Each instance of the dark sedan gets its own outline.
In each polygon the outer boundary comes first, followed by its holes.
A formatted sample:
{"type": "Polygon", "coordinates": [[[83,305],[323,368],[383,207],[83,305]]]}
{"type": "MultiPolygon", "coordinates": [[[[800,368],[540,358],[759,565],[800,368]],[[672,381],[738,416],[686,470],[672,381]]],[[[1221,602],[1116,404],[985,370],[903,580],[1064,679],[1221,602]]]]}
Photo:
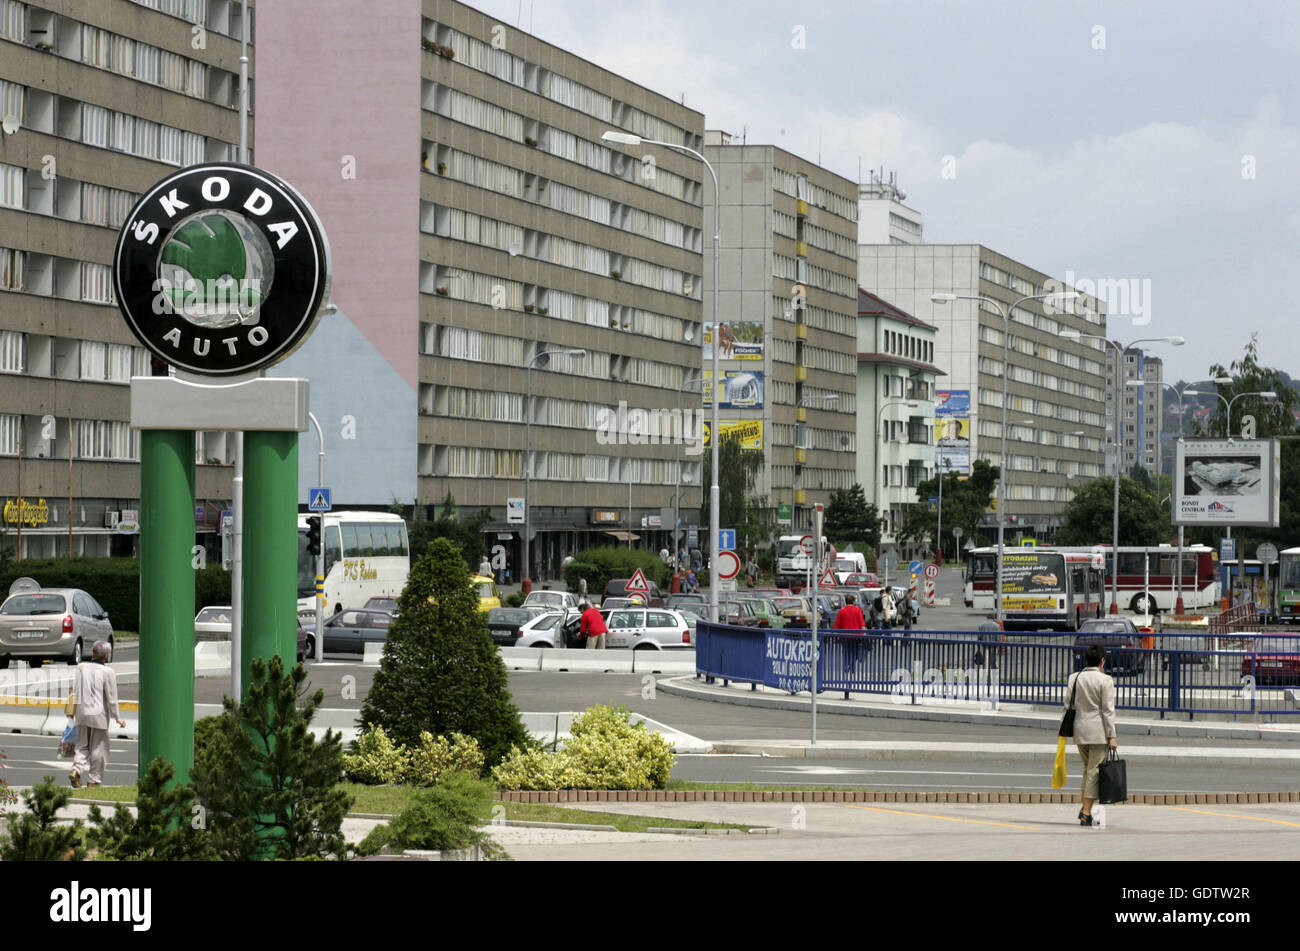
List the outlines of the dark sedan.
{"type": "Polygon", "coordinates": [[[1107,650],[1106,671],[1113,675],[1142,673],[1145,669],[1146,655],[1138,649],[1141,645],[1141,634],[1131,620],[1125,617],[1087,619],[1081,624],[1075,637],[1074,670],[1081,670],[1085,665],[1085,648],[1092,645],[1100,645],[1107,650]]]}
{"type": "MultiPolygon", "coordinates": [[[[324,653],[364,654],[366,643],[385,643],[392,616],[387,612],[358,609],[347,609],[334,615],[326,621],[323,627],[324,643],[324,653]]],[[[315,632],[307,632],[307,654],[314,657],[315,632]]]]}
{"type": "Polygon", "coordinates": [[[542,614],[549,613],[548,609],[540,606],[513,608],[493,608],[487,614],[487,625],[495,645],[503,646],[513,646],[521,635],[521,628],[530,621],[542,614]]]}

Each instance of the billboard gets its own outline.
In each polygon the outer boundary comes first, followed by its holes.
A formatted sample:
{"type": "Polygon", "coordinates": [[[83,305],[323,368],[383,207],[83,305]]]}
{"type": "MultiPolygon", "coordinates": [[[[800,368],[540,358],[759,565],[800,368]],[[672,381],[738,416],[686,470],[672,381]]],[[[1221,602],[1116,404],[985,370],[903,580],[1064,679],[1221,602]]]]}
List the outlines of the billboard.
{"type": "Polygon", "coordinates": [[[1275,439],[1228,440],[1220,439],[1182,439],[1177,444],[1174,474],[1174,523],[1182,525],[1205,525],[1278,527],[1280,514],[1279,493],[1280,441],[1275,439]]]}
{"type": "Polygon", "coordinates": [[[938,447],[936,451],[936,459],[937,471],[947,474],[970,475],[970,453],[969,448],[956,448],[938,447]]]}
{"type": "MultiPolygon", "coordinates": [[[[762,360],[764,355],[764,327],[762,322],[749,322],[721,322],[721,349],[718,359],[727,360],[762,360]]],[[[704,322],[703,357],[707,360],[713,359],[713,322],[704,322]]]]}
{"type": "Polygon", "coordinates": [[[970,390],[936,390],[936,416],[968,416],[970,409],[970,390]]]}
{"type": "MultiPolygon", "coordinates": [[[[759,409],[763,408],[764,392],[764,375],[762,371],[722,370],[723,381],[720,408],[729,409],[759,409]]],[[[712,370],[704,370],[702,405],[706,407],[712,407],[713,391],[712,370]]]]}
{"type": "Polygon", "coordinates": [[[970,430],[970,421],[968,417],[962,416],[939,417],[936,422],[937,434],[937,443],[940,447],[969,448],[970,430]]]}
{"type": "MultiPolygon", "coordinates": [[[[723,439],[739,439],[741,450],[761,451],[763,447],[763,420],[727,420],[719,420],[723,439]]],[[[711,423],[707,421],[702,424],[705,449],[711,449],[711,423]]]]}

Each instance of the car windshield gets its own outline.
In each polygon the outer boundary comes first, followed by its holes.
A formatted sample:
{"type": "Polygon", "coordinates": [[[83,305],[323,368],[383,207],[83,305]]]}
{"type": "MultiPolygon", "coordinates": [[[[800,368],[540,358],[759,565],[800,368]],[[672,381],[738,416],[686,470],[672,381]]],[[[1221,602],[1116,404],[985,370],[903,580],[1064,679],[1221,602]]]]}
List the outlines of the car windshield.
{"type": "Polygon", "coordinates": [[[494,609],[489,612],[488,617],[489,623],[498,623],[517,624],[525,622],[532,616],[531,612],[524,611],[513,609],[494,609]]]}
{"type": "Polygon", "coordinates": [[[195,620],[199,622],[218,623],[230,623],[231,619],[231,608],[204,608],[199,614],[195,620]]]}
{"type": "Polygon", "coordinates": [[[547,630],[554,628],[563,615],[557,612],[553,612],[540,616],[531,624],[530,629],[534,631],[547,630]]]}
{"type": "Polygon", "coordinates": [[[493,597],[492,586],[491,582],[484,582],[479,585],[478,591],[480,598],[489,598],[493,597]]]}
{"type": "Polygon", "coordinates": [[[559,604],[563,603],[563,594],[552,592],[535,592],[528,595],[525,602],[527,604],[559,604]]]}
{"type": "Polygon", "coordinates": [[[66,599],[60,594],[36,593],[35,594],[14,596],[6,601],[0,611],[3,615],[42,615],[63,613],[66,609],[66,599]]]}

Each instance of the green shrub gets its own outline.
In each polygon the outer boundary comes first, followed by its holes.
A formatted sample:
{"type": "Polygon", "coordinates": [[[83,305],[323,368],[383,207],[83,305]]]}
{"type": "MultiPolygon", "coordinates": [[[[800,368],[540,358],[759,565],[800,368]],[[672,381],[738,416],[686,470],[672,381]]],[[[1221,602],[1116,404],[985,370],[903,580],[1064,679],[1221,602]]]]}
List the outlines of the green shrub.
{"type": "Polygon", "coordinates": [[[156,861],[213,860],[218,857],[207,832],[206,816],[202,810],[195,808],[193,787],[183,783],[167,788],[174,776],[174,767],[161,757],[156,757],[149,765],[148,773],[139,781],[134,814],[126,804],[119,803],[111,816],[105,817],[97,804],[92,806],[89,813],[91,828],[87,837],[89,843],[106,859],[156,861]]]}
{"type": "MultiPolygon", "coordinates": [[[[139,631],[139,560],[132,558],[63,558],[0,563],[0,590],[6,591],[18,577],[30,576],[45,587],[71,587],[86,590],[106,609],[114,630],[139,631]]],[[[195,572],[195,613],[203,607],[211,605],[227,605],[231,603],[230,574],[215,564],[195,572]]]]}
{"type": "Polygon", "coordinates": [[[394,742],[415,747],[425,731],[433,735],[463,734],[477,739],[487,763],[494,766],[512,745],[525,745],[528,737],[510,694],[505,665],[491,638],[461,555],[446,538],[437,538],[429,545],[427,553],[412,564],[409,580],[398,601],[400,611],[389,628],[381,661],[361,711],[360,722],[381,725],[394,742]]]}
{"type": "Polygon", "coordinates": [[[492,777],[501,789],[665,789],[675,761],[675,753],[662,736],[646,729],[643,723],[630,724],[630,712],[626,707],[594,706],[575,719],[571,728],[571,737],[558,752],[548,754],[540,751],[512,748],[509,754],[492,772],[492,777]]]}
{"type": "Polygon", "coordinates": [[[588,593],[599,598],[609,580],[630,578],[637,568],[642,569],[648,579],[654,582],[662,589],[669,583],[670,571],[656,553],[616,546],[603,546],[576,553],[573,560],[565,571],[566,584],[576,592],[578,576],[585,577],[588,583],[588,593]]]}
{"type": "Polygon", "coordinates": [[[435,737],[426,731],[421,734],[419,746],[409,751],[410,763],[406,781],[419,785],[436,785],[446,776],[457,773],[465,773],[478,778],[484,766],[484,757],[476,739],[454,732],[450,737],[442,736],[435,737]]]}
{"type": "Polygon", "coordinates": [[[53,776],[46,775],[43,782],[23,792],[22,797],[28,811],[17,817],[10,815],[5,836],[0,841],[0,861],[49,861],[68,860],[79,861],[85,859],[85,849],[82,843],[83,821],[77,818],[70,824],[58,824],[58,811],[67,805],[71,797],[70,788],[55,786],[53,776]]]}
{"type": "Polygon", "coordinates": [[[371,727],[358,738],[356,754],[343,754],[343,766],[350,780],[369,785],[380,785],[395,784],[404,782],[411,766],[411,754],[405,746],[394,744],[381,726],[376,725],[371,727]]]}
{"type": "Polygon", "coordinates": [[[510,607],[520,607],[524,603],[525,595],[521,592],[515,592],[502,599],[503,606],[510,607]]]}
{"type": "Polygon", "coordinates": [[[481,827],[487,824],[491,814],[494,791],[491,785],[465,772],[452,772],[445,776],[442,782],[416,793],[410,805],[386,825],[375,828],[357,845],[357,853],[364,855],[377,854],[384,846],[394,851],[413,850],[461,850],[477,845],[484,847],[491,858],[505,857],[504,852],[495,847],[481,827]]]}

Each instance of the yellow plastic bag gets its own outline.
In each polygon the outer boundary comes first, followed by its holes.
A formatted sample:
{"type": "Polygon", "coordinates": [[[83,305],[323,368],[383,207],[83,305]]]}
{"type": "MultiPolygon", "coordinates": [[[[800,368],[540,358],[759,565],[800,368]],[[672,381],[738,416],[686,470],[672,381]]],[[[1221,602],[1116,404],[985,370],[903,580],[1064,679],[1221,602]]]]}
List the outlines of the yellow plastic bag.
{"type": "Polygon", "coordinates": [[[1052,773],[1052,788],[1059,789],[1065,786],[1067,779],[1065,746],[1067,738],[1059,736],[1057,750],[1052,773]]]}

